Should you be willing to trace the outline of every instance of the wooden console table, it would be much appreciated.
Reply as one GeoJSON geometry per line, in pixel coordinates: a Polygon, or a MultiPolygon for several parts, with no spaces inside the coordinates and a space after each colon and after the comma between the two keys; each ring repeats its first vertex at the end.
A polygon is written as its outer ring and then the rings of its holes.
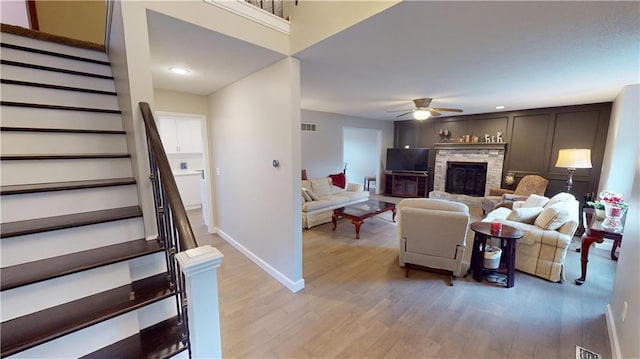
{"type": "MultiPolygon", "coordinates": [[[[603,243],[605,238],[613,240],[613,244],[610,256],[613,261],[619,259],[615,252],[620,245],[622,240],[622,233],[609,231],[601,227],[602,220],[597,218],[592,208],[585,208],[583,211],[582,222],[584,228],[584,232],[581,238],[581,248],[578,248],[576,251],[581,253],[581,277],[575,280],[575,285],[581,285],[586,281],[588,257],[590,248],[593,243],[603,243]]],[[[623,217],[623,226],[626,217],[623,217]]]]}
{"type": "Polygon", "coordinates": [[[428,173],[387,173],[385,176],[385,195],[397,197],[428,197],[428,173]]]}

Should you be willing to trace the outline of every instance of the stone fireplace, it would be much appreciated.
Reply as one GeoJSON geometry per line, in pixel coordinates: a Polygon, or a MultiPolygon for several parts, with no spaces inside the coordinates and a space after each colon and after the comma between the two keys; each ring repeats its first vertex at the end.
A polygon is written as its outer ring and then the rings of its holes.
{"type": "MultiPolygon", "coordinates": [[[[488,195],[490,188],[500,188],[501,184],[504,159],[506,144],[502,143],[447,143],[445,144],[436,144],[434,147],[436,151],[433,186],[434,192],[447,193],[447,171],[451,164],[457,163],[476,164],[481,164],[483,168],[486,164],[486,172],[483,190],[479,191],[475,189],[475,181],[473,186],[475,193],[471,196],[482,197],[488,195]]],[[[473,181],[477,180],[474,173],[473,181]]],[[[461,172],[457,171],[458,178],[461,172]]]]}

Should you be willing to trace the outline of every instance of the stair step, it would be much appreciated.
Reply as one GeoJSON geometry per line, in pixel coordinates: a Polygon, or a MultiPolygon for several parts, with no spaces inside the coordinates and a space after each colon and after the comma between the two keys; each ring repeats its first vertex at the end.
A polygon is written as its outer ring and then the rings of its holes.
{"type": "Polygon", "coordinates": [[[18,80],[5,79],[1,79],[0,83],[4,84],[25,86],[45,88],[58,90],[79,92],[86,93],[116,96],[116,92],[90,89],[81,88],[77,87],[65,86],[50,84],[18,80]]]}
{"type": "Polygon", "coordinates": [[[11,106],[20,107],[37,108],[55,110],[83,111],[90,112],[106,113],[121,114],[120,110],[107,109],[93,108],[80,107],[70,106],[64,106],[43,104],[29,103],[18,102],[6,101],[1,101],[0,106],[11,106]]]}
{"type": "Polygon", "coordinates": [[[4,268],[0,269],[0,290],[7,290],[71,274],[143,256],[162,251],[160,244],[155,240],[140,239],[108,246],[47,259],[4,268]]]}
{"type": "Polygon", "coordinates": [[[127,146],[126,137],[123,133],[115,134],[106,134],[98,132],[54,131],[0,131],[0,150],[3,155],[34,155],[47,154],[51,155],[62,154],[86,154],[97,153],[102,154],[113,153],[118,154],[127,152],[127,146]]]}
{"type": "Polygon", "coordinates": [[[93,113],[89,114],[76,111],[52,110],[22,107],[4,106],[0,108],[0,115],[2,118],[2,126],[7,127],[46,128],[97,130],[102,130],[123,131],[121,116],[117,114],[101,113],[93,113]]]}
{"type": "Polygon", "coordinates": [[[139,206],[131,206],[129,207],[119,208],[96,211],[43,218],[13,222],[3,223],[0,227],[0,238],[6,238],[23,235],[76,227],[125,219],[139,217],[143,216],[139,206]]]}
{"type": "Polygon", "coordinates": [[[165,272],[133,283],[37,312],[7,321],[1,324],[1,356],[7,356],[68,334],[169,297],[173,295],[165,272]]]}
{"type": "Polygon", "coordinates": [[[9,132],[41,132],[64,133],[91,134],[110,134],[123,135],[127,132],[120,130],[101,130],[79,129],[48,128],[26,127],[13,127],[1,126],[0,131],[9,132]]]}
{"type": "Polygon", "coordinates": [[[88,62],[101,65],[110,66],[110,62],[83,57],[65,54],[58,52],[50,51],[28,47],[23,46],[14,44],[4,43],[4,42],[0,44],[1,47],[11,49],[23,51],[45,55],[58,57],[68,59],[79,61],[88,62]]]}
{"type": "Polygon", "coordinates": [[[108,59],[104,45],[73,39],[66,37],[33,30],[18,26],[5,24],[0,25],[2,35],[2,42],[20,45],[45,50],[101,60],[107,61],[108,59]]]}
{"type": "Polygon", "coordinates": [[[42,192],[56,191],[91,188],[126,185],[135,184],[136,182],[134,178],[117,178],[113,179],[92,180],[82,181],[76,181],[32,184],[5,186],[0,186],[0,195],[5,195],[20,194],[42,192]]]}
{"type": "Polygon", "coordinates": [[[55,154],[57,155],[42,154],[34,155],[36,154],[24,155],[19,154],[13,155],[0,155],[0,160],[6,161],[13,160],[57,160],[80,159],[92,159],[115,158],[129,158],[131,154],[125,153],[110,153],[106,154],[102,153],[97,153],[95,154],[55,154]]]}
{"type": "Polygon", "coordinates": [[[167,358],[175,355],[187,349],[187,347],[181,340],[181,334],[178,330],[178,322],[177,317],[173,317],[152,326],[144,329],[139,333],[85,356],[80,359],[122,358],[167,358]]]}
{"type": "MultiPolygon", "coordinates": [[[[114,92],[115,88],[114,81],[109,79],[90,77],[79,75],[73,75],[51,71],[34,69],[17,66],[7,65],[0,64],[0,70],[2,74],[2,78],[9,79],[51,84],[65,86],[91,89],[114,92]]],[[[81,70],[73,66],[71,69],[77,71],[81,70]]],[[[85,72],[93,72],[91,71],[82,71],[85,72]]],[[[49,67],[53,67],[51,64],[49,67]]]]}
{"type": "Polygon", "coordinates": [[[113,76],[99,74],[80,71],[59,68],[55,67],[39,65],[22,62],[2,59],[0,60],[0,64],[20,67],[32,69],[63,73],[67,74],[104,79],[108,79],[113,80],[113,76]]]}

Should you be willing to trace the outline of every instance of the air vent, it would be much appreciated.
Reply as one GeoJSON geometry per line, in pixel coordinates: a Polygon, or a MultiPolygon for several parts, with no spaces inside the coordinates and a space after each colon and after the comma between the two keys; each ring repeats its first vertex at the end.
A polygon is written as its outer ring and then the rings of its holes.
{"type": "Polygon", "coordinates": [[[305,132],[316,132],[316,124],[308,123],[301,123],[301,130],[305,132]]]}

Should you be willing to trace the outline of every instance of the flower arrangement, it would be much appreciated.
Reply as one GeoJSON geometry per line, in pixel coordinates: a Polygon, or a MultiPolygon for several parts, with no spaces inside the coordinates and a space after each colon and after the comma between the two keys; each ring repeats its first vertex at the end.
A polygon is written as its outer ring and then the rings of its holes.
{"type": "Polygon", "coordinates": [[[605,204],[607,204],[625,209],[628,208],[628,203],[624,201],[623,197],[621,194],[608,191],[602,191],[599,195],[600,200],[592,201],[587,201],[586,204],[591,207],[597,210],[605,210],[605,204]]]}
{"type": "Polygon", "coordinates": [[[624,201],[622,194],[610,192],[611,191],[604,191],[599,194],[599,196],[601,199],[602,205],[608,205],[625,209],[629,207],[628,203],[624,201]]]}

